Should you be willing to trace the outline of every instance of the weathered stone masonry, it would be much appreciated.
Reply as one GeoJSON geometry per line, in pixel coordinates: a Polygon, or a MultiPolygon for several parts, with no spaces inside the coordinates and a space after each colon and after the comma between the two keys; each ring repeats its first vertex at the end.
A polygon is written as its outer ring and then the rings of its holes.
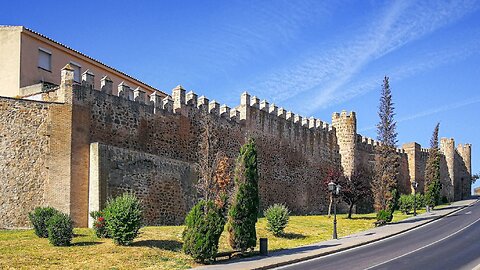
{"type": "MultiPolygon", "coordinates": [[[[112,94],[113,83],[106,77],[102,79],[100,90],[94,90],[93,74],[87,71],[83,74],[81,86],[73,84],[73,70],[67,65],[62,71],[62,82],[59,88],[31,97],[49,102],[0,98],[0,173],[0,213],[2,217],[0,228],[29,227],[27,213],[38,205],[51,205],[71,214],[77,226],[88,226],[88,211],[101,209],[108,198],[126,191],[135,192],[142,200],[145,207],[145,220],[147,224],[180,224],[198,196],[194,186],[199,176],[199,165],[212,159],[215,153],[221,151],[233,159],[247,137],[254,137],[258,145],[261,207],[278,202],[286,203],[293,212],[299,214],[322,213],[326,211],[328,197],[321,183],[328,166],[342,166],[346,176],[361,166],[371,166],[375,158],[375,147],[379,143],[356,134],[356,114],[343,112],[332,116],[332,126],[318,119],[301,117],[246,93],[242,94],[239,107],[229,108],[176,86],[171,97],[161,98],[155,93],[148,97],[140,87],[134,90],[122,82],[118,87],[118,96],[112,94]]],[[[451,185],[443,192],[452,199],[459,199],[469,193],[470,144],[455,149],[453,140],[442,140],[443,166],[442,181],[451,185]]],[[[427,153],[416,144],[403,146],[398,152],[401,157],[400,187],[403,192],[410,193],[410,179],[422,180],[427,153]]]]}

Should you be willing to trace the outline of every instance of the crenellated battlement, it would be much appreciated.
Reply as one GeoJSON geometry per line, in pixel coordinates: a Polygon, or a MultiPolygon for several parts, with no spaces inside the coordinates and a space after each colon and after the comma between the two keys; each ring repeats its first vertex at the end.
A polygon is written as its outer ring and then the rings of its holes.
{"type": "Polygon", "coordinates": [[[261,100],[256,96],[250,96],[249,92],[245,92],[241,94],[240,104],[237,108],[241,109],[242,120],[246,120],[247,111],[265,112],[264,116],[268,116],[270,121],[281,121],[285,120],[295,125],[295,127],[309,129],[323,131],[331,131],[331,128],[329,128],[329,124],[319,119],[312,117],[308,118],[294,113],[290,111],[286,111],[283,107],[278,107],[275,103],[270,104],[267,100],[261,100]]]}
{"type": "Polygon", "coordinates": [[[365,137],[359,134],[357,134],[356,137],[356,145],[362,149],[368,149],[373,150],[373,149],[381,144],[380,142],[374,139],[367,137],[365,137]]]}
{"type": "MultiPolygon", "coordinates": [[[[315,143],[324,143],[327,141],[331,141],[334,135],[334,130],[328,123],[313,117],[308,118],[294,113],[265,100],[260,101],[260,97],[252,96],[246,92],[242,93],[239,105],[233,109],[224,104],[222,105],[215,100],[211,100],[204,96],[199,96],[195,92],[186,90],[183,86],[179,85],[172,89],[172,94],[164,97],[158,92],[154,92],[149,95],[140,88],[132,89],[124,82],[119,83],[117,87],[118,90],[116,95],[114,95],[112,90],[114,86],[111,80],[107,77],[102,78],[101,87],[97,90],[95,89],[94,80],[95,73],[89,72],[85,72],[81,83],[75,86],[78,94],[84,90],[91,89],[103,94],[108,95],[116,96],[128,102],[140,104],[151,107],[154,114],[178,114],[187,116],[198,113],[207,113],[216,117],[239,123],[249,123],[250,127],[260,130],[271,135],[279,136],[296,144],[302,144],[301,138],[305,136],[315,137],[315,143]]],[[[67,68],[62,71],[64,81],[69,81],[73,71],[67,68]]],[[[353,112],[347,117],[355,117],[353,112]]]]}

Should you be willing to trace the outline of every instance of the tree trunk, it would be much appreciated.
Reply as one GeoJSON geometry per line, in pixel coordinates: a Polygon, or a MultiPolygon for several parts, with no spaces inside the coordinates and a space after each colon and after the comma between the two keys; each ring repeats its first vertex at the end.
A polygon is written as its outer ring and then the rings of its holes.
{"type": "Polygon", "coordinates": [[[351,219],[353,208],[354,204],[355,203],[351,202],[349,208],[349,210],[348,217],[346,218],[351,219]]]}
{"type": "Polygon", "coordinates": [[[333,196],[334,195],[330,194],[330,201],[328,211],[328,218],[332,217],[331,216],[331,212],[333,201],[333,196]]]}

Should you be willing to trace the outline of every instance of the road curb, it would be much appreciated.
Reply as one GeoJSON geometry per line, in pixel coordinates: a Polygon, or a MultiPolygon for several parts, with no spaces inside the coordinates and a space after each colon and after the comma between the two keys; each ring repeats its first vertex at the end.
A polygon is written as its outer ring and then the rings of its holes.
{"type": "Polygon", "coordinates": [[[307,256],[300,258],[294,259],[265,266],[254,268],[250,268],[253,270],[257,270],[270,269],[309,260],[326,256],[332,254],[344,251],[376,242],[393,237],[431,223],[437,220],[460,211],[470,206],[479,201],[479,199],[477,199],[471,203],[467,205],[461,206],[460,208],[434,218],[426,222],[409,228],[380,238],[364,242],[354,245],[342,248],[335,250],[325,252],[325,253],[307,256]]]}

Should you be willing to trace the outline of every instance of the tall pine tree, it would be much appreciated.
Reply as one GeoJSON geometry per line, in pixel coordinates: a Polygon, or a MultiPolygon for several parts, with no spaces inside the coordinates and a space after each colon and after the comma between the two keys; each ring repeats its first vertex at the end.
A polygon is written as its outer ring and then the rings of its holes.
{"type": "Polygon", "coordinates": [[[253,249],[256,245],[256,230],[255,226],[259,210],[258,180],[257,159],[256,145],[253,139],[249,139],[247,143],[242,146],[240,150],[240,154],[237,160],[235,171],[235,181],[236,189],[233,202],[228,213],[228,218],[227,229],[229,233],[229,242],[232,248],[241,250],[243,252],[249,249],[253,249]]]}
{"type": "Polygon", "coordinates": [[[440,183],[440,156],[438,136],[439,132],[439,124],[438,122],[434,129],[430,143],[429,155],[427,160],[425,172],[425,186],[426,204],[432,208],[439,203],[441,186],[440,183]]]}
{"type": "Polygon", "coordinates": [[[374,198],[375,207],[377,211],[383,210],[389,213],[389,222],[393,217],[393,212],[397,206],[398,197],[397,186],[397,178],[399,171],[399,160],[396,150],[397,139],[396,124],[394,117],[395,116],[391,90],[389,84],[389,78],[385,75],[383,82],[378,113],[380,120],[377,126],[377,139],[382,143],[376,148],[375,173],[372,183],[372,190],[374,198]]]}

